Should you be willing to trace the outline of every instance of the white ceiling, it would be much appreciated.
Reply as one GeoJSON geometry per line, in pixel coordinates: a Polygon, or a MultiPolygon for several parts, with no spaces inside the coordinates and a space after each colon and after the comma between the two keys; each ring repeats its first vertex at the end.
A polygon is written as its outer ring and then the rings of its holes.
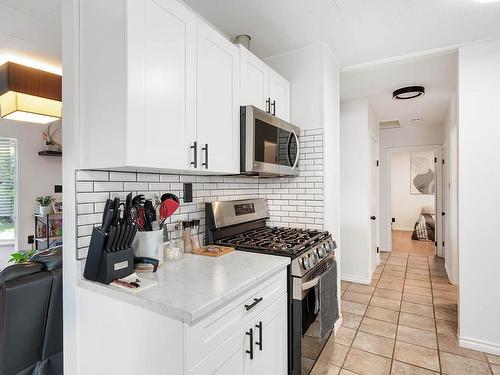
{"type": "Polygon", "coordinates": [[[341,100],[368,98],[380,121],[399,119],[402,126],[429,125],[441,125],[445,119],[450,101],[456,90],[457,84],[457,52],[449,52],[429,57],[422,57],[409,60],[373,66],[363,69],[342,72],[340,88],[341,94],[341,100]],[[411,85],[423,85],[427,93],[422,97],[413,100],[403,101],[394,101],[391,94],[395,89],[411,85]],[[423,119],[417,124],[412,124],[410,120],[413,115],[419,115],[423,119]]]}
{"type": "Polygon", "coordinates": [[[22,61],[31,60],[35,61],[40,65],[47,65],[55,68],[50,70],[57,71],[61,64],[61,0],[0,0],[0,63],[7,59],[22,61]]]}
{"type": "Polygon", "coordinates": [[[468,43],[478,40],[500,36],[500,3],[481,4],[472,0],[209,0],[185,0],[189,5],[231,38],[239,34],[248,34],[252,36],[252,49],[261,57],[266,57],[324,41],[328,43],[344,67],[456,45],[468,43]]]}

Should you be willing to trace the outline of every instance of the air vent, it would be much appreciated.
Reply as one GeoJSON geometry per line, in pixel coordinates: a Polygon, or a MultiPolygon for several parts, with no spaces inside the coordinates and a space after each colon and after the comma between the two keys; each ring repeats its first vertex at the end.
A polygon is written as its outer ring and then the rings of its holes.
{"type": "Polygon", "coordinates": [[[379,125],[380,129],[387,129],[400,128],[401,126],[399,120],[386,120],[388,121],[383,121],[379,122],[379,125]]]}

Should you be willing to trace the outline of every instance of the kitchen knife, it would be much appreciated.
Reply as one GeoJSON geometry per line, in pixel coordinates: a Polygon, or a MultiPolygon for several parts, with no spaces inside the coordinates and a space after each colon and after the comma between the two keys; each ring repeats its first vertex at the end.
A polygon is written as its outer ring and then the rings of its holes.
{"type": "Polygon", "coordinates": [[[113,252],[117,251],[118,246],[121,236],[122,230],[122,226],[119,224],[117,224],[116,229],[115,237],[113,242],[112,244],[111,251],[113,252]]]}
{"type": "Polygon", "coordinates": [[[129,238],[127,247],[132,247],[133,241],[138,230],[138,227],[135,225],[133,225],[133,229],[131,234],[129,238]]]}
{"type": "Polygon", "coordinates": [[[115,238],[116,232],[116,227],[111,227],[106,245],[106,249],[108,252],[112,250],[112,245],[115,238]]]}
{"type": "Polygon", "coordinates": [[[107,199],[105,205],[104,209],[103,214],[102,220],[101,227],[104,227],[108,216],[109,210],[111,209],[112,201],[111,199],[107,199]]]}
{"type": "Polygon", "coordinates": [[[130,225],[126,224],[123,227],[123,234],[121,240],[119,244],[119,250],[124,250],[125,248],[126,242],[130,234],[130,225]]]}
{"type": "Polygon", "coordinates": [[[106,234],[107,233],[112,222],[114,209],[108,209],[106,213],[106,217],[104,219],[103,224],[101,228],[102,232],[106,234]]]}

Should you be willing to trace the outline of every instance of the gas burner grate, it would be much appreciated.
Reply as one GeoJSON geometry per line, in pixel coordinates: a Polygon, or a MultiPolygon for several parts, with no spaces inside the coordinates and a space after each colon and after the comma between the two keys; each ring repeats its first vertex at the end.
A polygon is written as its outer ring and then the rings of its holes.
{"type": "Polygon", "coordinates": [[[292,256],[296,256],[307,248],[328,235],[327,232],[323,232],[315,230],[310,230],[295,228],[273,227],[262,227],[216,241],[221,245],[231,246],[252,251],[260,251],[292,256]]]}

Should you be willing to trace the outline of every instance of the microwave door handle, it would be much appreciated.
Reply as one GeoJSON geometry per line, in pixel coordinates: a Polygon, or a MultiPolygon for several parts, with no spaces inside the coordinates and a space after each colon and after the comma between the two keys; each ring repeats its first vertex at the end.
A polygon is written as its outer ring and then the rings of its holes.
{"type": "Polygon", "coordinates": [[[291,168],[296,168],[299,160],[300,150],[299,138],[298,137],[296,133],[292,131],[289,138],[288,143],[287,149],[288,151],[288,158],[289,164],[293,167],[291,168]],[[296,141],[297,147],[297,152],[295,161],[292,163],[290,152],[290,148],[292,136],[294,136],[296,141]]]}

